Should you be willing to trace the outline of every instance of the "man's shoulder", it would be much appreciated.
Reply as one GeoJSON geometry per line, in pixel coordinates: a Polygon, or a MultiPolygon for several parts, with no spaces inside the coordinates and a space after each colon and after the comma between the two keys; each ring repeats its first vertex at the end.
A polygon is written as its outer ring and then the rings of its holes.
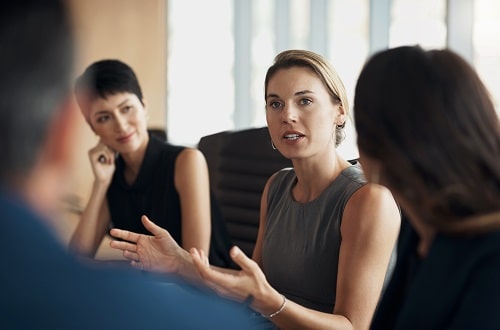
{"type": "Polygon", "coordinates": [[[242,306],[183,283],[159,281],[133,269],[125,269],[108,266],[104,267],[87,265],[74,258],[57,239],[41,218],[20,201],[11,201],[0,196],[0,246],[4,254],[0,275],[0,289],[5,297],[10,297],[0,301],[0,325],[12,329],[44,328],[91,329],[198,329],[202,328],[231,329],[249,328],[247,314],[242,306]]]}

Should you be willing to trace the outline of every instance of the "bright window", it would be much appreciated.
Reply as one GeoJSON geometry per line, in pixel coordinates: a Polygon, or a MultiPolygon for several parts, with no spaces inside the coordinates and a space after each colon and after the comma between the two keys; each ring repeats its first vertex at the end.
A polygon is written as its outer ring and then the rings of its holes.
{"type": "Polygon", "coordinates": [[[446,4],[444,0],[393,0],[391,16],[392,20],[390,30],[389,46],[392,47],[403,45],[411,45],[418,44],[425,48],[442,48],[446,46],[446,4]]]}
{"type": "Polygon", "coordinates": [[[500,34],[500,2],[497,0],[476,0],[474,10],[473,46],[474,52],[474,64],[478,72],[491,94],[498,113],[500,114],[500,42],[497,41],[500,34]]]}
{"type": "MultiPolygon", "coordinates": [[[[458,38],[459,49],[473,49],[472,54],[463,54],[467,58],[473,57],[473,63],[492,94],[496,104],[500,104],[500,43],[496,40],[500,32],[500,0],[473,0],[473,10],[449,10],[446,0],[308,0],[168,0],[168,92],[167,127],[169,139],[174,143],[195,146],[201,137],[223,130],[265,126],[263,87],[265,73],[277,53],[285,49],[298,48],[310,49],[326,57],[336,69],[344,81],[351,104],[357,77],[365,60],[373,49],[370,40],[377,47],[392,47],[402,45],[419,44],[425,48],[445,48],[450,35],[463,37],[460,29],[467,28],[463,23],[463,14],[473,23],[472,39],[458,38]],[[369,22],[375,12],[375,21],[369,22]],[[370,8],[375,2],[379,7],[370,8]]],[[[354,130],[351,123],[346,126],[346,139],[338,151],[346,158],[358,157],[354,130]]],[[[456,3],[451,4],[468,4],[472,7],[472,2],[456,3]]]]}

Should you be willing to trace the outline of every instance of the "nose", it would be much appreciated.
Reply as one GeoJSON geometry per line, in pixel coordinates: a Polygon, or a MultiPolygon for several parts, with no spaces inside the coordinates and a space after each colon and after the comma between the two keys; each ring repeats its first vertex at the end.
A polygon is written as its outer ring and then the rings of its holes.
{"type": "Polygon", "coordinates": [[[125,116],[121,116],[119,115],[115,117],[115,130],[118,132],[124,132],[127,125],[127,121],[125,116]]]}
{"type": "Polygon", "coordinates": [[[297,110],[294,106],[289,104],[285,104],[283,108],[282,115],[282,122],[285,123],[295,123],[297,120],[298,115],[297,114],[297,110]]]}

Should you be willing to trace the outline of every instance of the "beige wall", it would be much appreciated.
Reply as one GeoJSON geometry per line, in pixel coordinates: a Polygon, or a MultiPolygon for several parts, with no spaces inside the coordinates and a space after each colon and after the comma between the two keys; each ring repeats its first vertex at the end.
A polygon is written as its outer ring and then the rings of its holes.
{"type": "MultiPolygon", "coordinates": [[[[81,73],[88,65],[97,60],[108,58],[119,59],[129,64],[135,71],[141,84],[148,108],[150,127],[165,127],[166,91],[166,0],[68,0],[74,17],[75,36],[77,41],[77,61],[75,69],[75,77],[81,73]]],[[[97,138],[81,117],[81,139],[75,147],[75,166],[73,180],[70,184],[73,192],[81,201],[82,205],[86,204],[93,180],[92,172],[87,156],[87,150],[97,143],[97,138]]],[[[71,224],[61,224],[58,229],[62,236],[63,240],[67,240],[75,221],[70,220],[71,224]]]]}

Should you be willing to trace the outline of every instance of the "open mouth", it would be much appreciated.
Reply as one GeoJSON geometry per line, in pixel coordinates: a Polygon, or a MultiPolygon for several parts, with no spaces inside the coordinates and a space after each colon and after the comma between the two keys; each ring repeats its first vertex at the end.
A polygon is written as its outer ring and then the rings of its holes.
{"type": "Polygon", "coordinates": [[[297,134],[286,134],[288,135],[284,135],[283,138],[287,140],[292,141],[299,139],[301,137],[303,137],[303,135],[297,134]]]}

